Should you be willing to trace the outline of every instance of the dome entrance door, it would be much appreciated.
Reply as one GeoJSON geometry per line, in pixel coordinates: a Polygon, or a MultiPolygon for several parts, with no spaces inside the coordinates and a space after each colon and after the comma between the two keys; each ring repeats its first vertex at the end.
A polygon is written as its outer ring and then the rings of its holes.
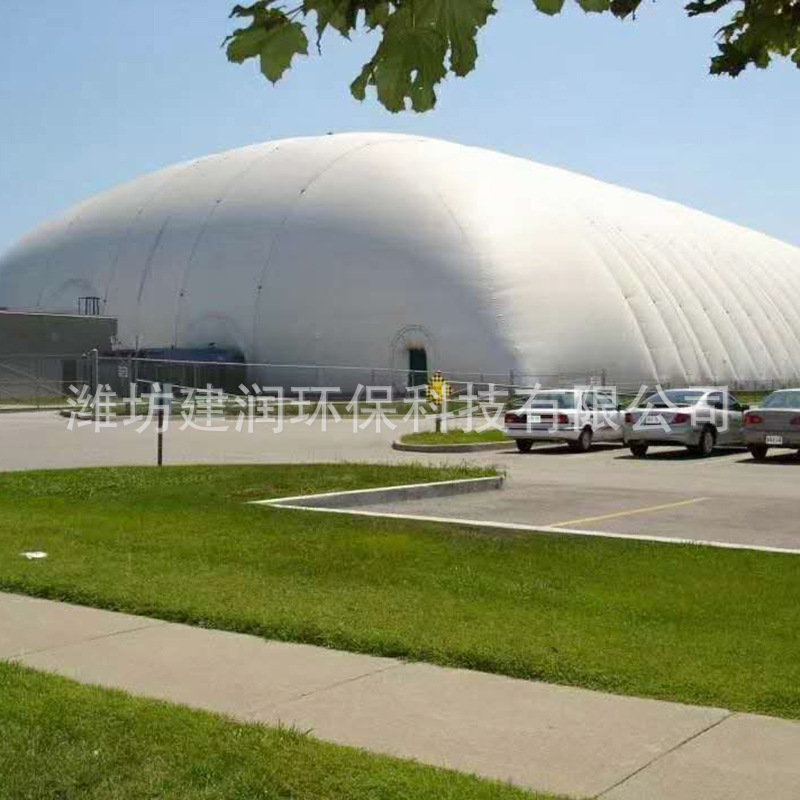
{"type": "Polygon", "coordinates": [[[408,348],[408,386],[411,387],[427,384],[428,377],[428,364],[427,353],[424,348],[408,348]]]}

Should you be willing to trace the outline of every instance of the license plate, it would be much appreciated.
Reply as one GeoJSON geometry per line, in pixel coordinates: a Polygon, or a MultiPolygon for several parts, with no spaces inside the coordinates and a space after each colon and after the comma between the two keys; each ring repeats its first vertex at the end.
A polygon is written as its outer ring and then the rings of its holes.
{"type": "Polygon", "coordinates": [[[660,426],[663,424],[663,420],[661,416],[651,417],[653,416],[645,418],[645,425],[656,425],[660,426]]]}
{"type": "Polygon", "coordinates": [[[531,415],[529,418],[530,422],[534,424],[537,423],[541,423],[541,415],[531,415]]]}
{"type": "Polygon", "coordinates": [[[765,441],[767,445],[776,446],[782,446],[784,441],[782,436],[776,436],[767,436],[765,441]]]}

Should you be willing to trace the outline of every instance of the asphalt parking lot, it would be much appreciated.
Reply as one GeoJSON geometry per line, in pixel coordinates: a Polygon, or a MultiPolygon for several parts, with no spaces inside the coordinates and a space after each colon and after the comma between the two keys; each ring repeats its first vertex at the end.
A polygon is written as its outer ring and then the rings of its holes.
{"type": "Polygon", "coordinates": [[[707,459],[698,459],[679,449],[655,448],[646,459],[634,459],[625,448],[597,447],[587,454],[575,454],[561,447],[549,447],[522,454],[510,450],[494,454],[494,461],[508,470],[507,486],[500,492],[373,507],[368,510],[611,533],[800,549],[800,458],[792,451],[779,451],[766,462],[756,462],[743,450],[722,451],[707,459]]]}
{"type": "MultiPolygon", "coordinates": [[[[352,421],[344,419],[323,432],[319,425],[288,424],[280,435],[258,427],[255,433],[180,430],[175,425],[165,437],[165,463],[230,463],[367,461],[376,463],[422,461],[433,463],[468,461],[480,465],[495,465],[508,473],[506,487],[498,492],[374,507],[373,511],[671,538],[800,549],[800,459],[794,451],[778,451],[764,463],[754,462],[745,451],[723,451],[707,459],[696,459],[683,450],[654,448],[645,459],[633,459],[627,449],[599,446],[585,454],[575,454],[562,447],[546,447],[521,455],[512,445],[505,451],[460,455],[428,455],[391,451],[390,442],[411,428],[400,422],[395,429],[353,431],[352,421]]],[[[155,463],[155,434],[151,431],[139,434],[129,428],[67,430],[67,420],[50,412],[0,414],[0,470],[155,463]]]]}

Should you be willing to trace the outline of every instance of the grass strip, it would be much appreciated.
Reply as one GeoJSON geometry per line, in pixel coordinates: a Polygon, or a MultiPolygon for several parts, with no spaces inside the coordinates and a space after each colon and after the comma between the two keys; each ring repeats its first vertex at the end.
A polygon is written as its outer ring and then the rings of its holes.
{"type": "Polygon", "coordinates": [[[0,776],[0,800],[140,800],[147,797],[162,800],[213,800],[217,798],[318,800],[343,798],[353,800],[424,798],[449,798],[459,800],[544,800],[543,795],[534,795],[508,785],[326,743],[293,729],[240,724],[226,717],[160,702],[134,698],[124,693],[80,685],[71,681],[0,661],[0,776]]]}
{"type": "Polygon", "coordinates": [[[401,437],[401,443],[411,445],[437,445],[470,444],[505,442],[512,443],[506,436],[504,432],[496,429],[479,432],[475,431],[466,431],[462,429],[454,429],[446,432],[438,433],[430,431],[407,434],[401,437]]]}
{"type": "Polygon", "coordinates": [[[469,470],[342,464],[98,469],[0,474],[0,589],[223,629],[365,653],[407,658],[602,690],[800,718],[800,558],[788,555],[559,535],[538,535],[250,506],[245,500],[470,476],[469,470]],[[47,559],[27,561],[20,552],[46,550],[47,559]]]}

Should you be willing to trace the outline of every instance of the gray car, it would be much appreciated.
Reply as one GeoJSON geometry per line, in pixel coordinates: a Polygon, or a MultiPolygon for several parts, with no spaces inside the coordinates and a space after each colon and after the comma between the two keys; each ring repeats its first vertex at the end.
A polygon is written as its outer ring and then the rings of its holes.
{"type": "Polygon", "coordinates": [[[709,456],[717,446],[743,446],[742,430],[743,412],[748,409],[724,389],[713,387],[695,387],[691,388],[664,390],[647,398],[644,406],[627,410],[625,415],[624,428],[624,439],[635,457],[643,457],[651,446],[683,446],[696,455],[709,456]]]}
{"type": "Polygon", "coordinates": [[[743,432],[745,442],[752,456],[759,460],[765,459],[770,447],[785,448],[800,448],[800,389],[788,389],[774,392],[770,395],[758,406],[745,413],[743,432]]]}

